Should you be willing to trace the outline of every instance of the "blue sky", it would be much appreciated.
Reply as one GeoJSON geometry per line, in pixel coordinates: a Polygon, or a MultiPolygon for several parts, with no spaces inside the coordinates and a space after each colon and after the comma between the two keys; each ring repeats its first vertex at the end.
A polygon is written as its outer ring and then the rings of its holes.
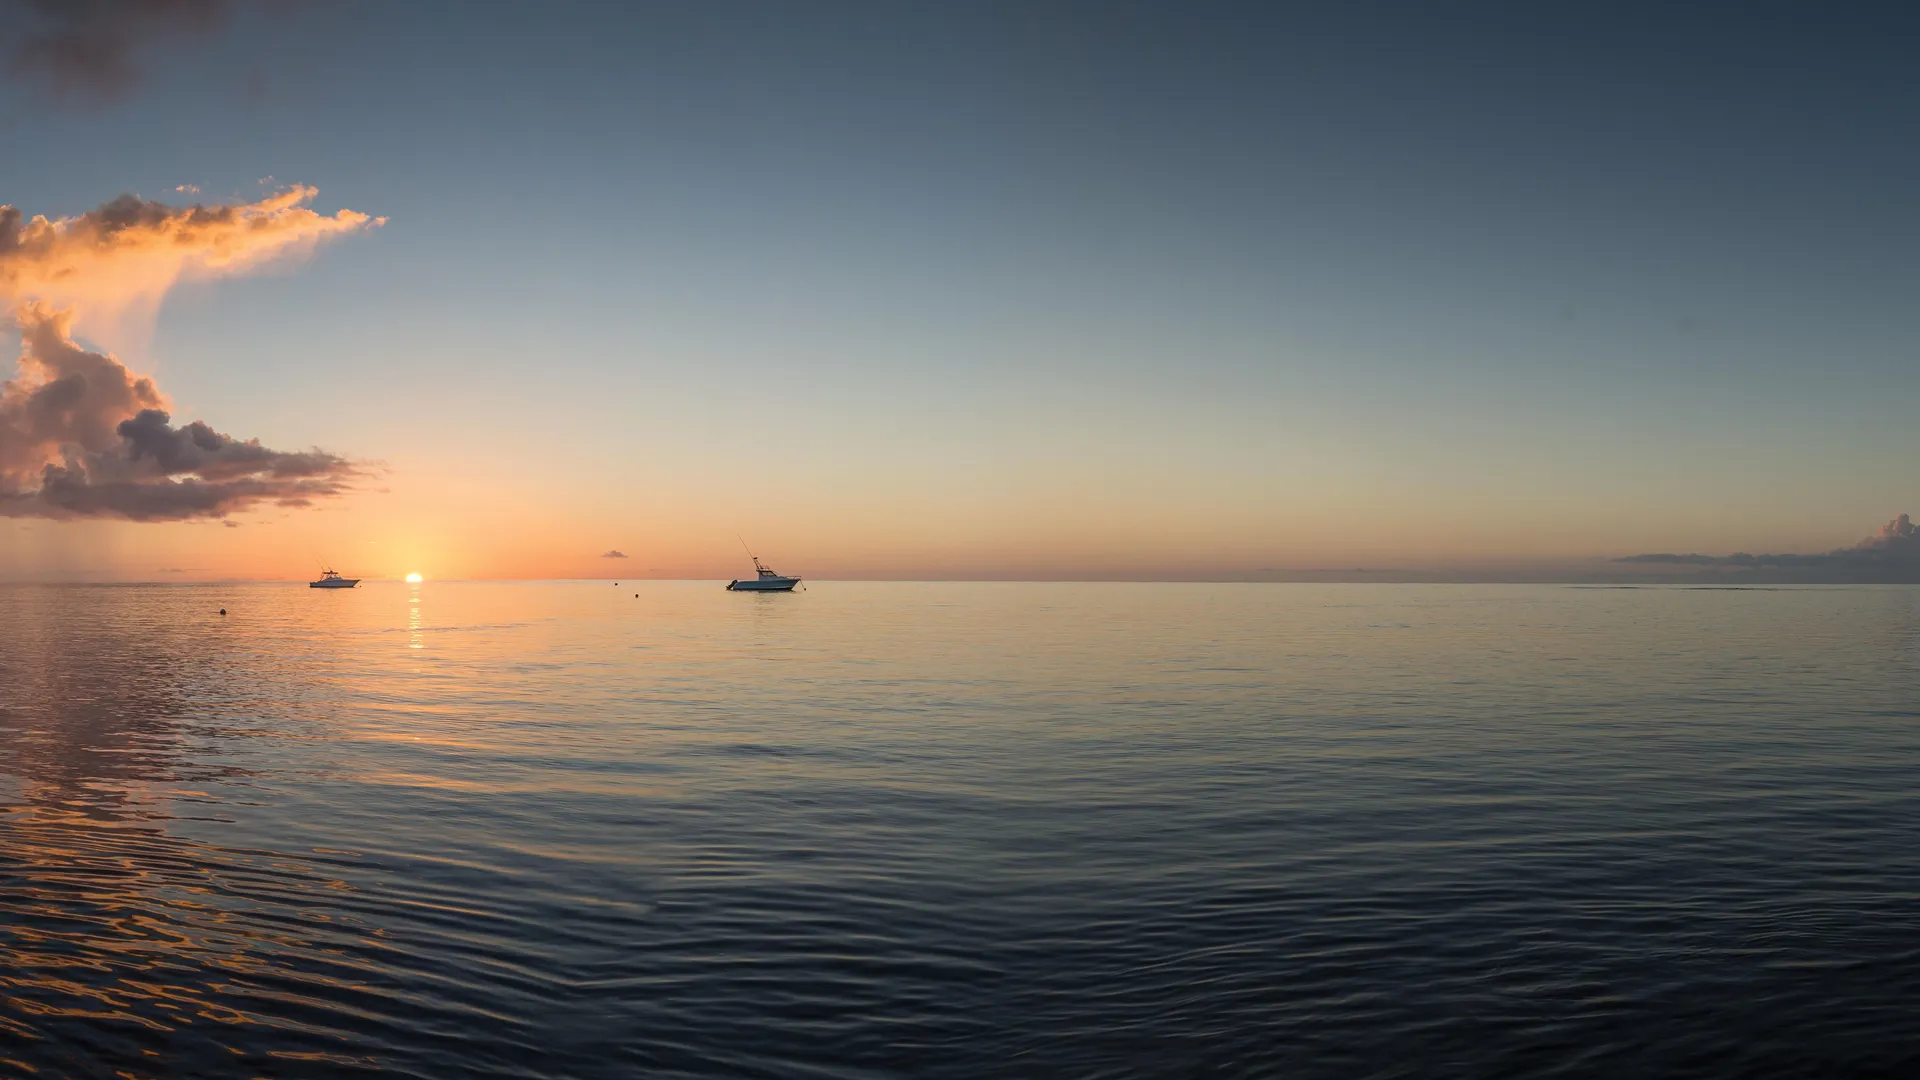
{"type": "MultiPolygon", "coordinates": [[[[365,4],[239,15],[216,32],[141,47],[147,78],[120,102],[55,101],[30,78],[4,84],[0,201],[52,216],[78,214],[126,190],[161,199],[254,199],[277,182],[318,185],[320,206],[389,216],[390,224],[264,274],[181,287],[142,340],[102,343],[160,379],[181,411],[277,446],[317,445],[390,464],[389,496],[274,521],[287,546],[387,544],[461,575],[585,572],[603,549],[640,550],[665,573],[718,571],[736,529],[846,576],[1251,575],[1276,567],[1502,564],[1668,550],[1817,550],[1853,541],[1914,501],[1915,187],[1913,17],[1865,7],[1621,5],[1570,13],[1519,5],[1147,5],[365,4]],[[545,524],[523,549],[461,539],[530,516],[545,524]]],[[[136,573],[149,547],[201,543],[191,528],[84,523],[113,573],[136,573]]]]}

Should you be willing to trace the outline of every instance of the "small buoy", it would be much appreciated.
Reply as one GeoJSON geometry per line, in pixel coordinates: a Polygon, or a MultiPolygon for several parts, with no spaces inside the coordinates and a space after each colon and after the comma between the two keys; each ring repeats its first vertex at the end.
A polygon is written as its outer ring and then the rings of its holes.
{"type": "Polygon", "coordinates": [[[639,598],[640,594],[636,593],[634,595],[635,598],[639,598]]]}
{"type": "Polygon", "coordinates": [[[226,609],[223,608],[219,610],[219,614],[222,616],[228,615],[226,609]]]}

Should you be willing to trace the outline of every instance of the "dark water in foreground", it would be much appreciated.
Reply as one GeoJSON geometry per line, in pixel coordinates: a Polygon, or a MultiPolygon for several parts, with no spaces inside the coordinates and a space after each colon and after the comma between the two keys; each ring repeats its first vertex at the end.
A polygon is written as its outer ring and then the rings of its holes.
{"type": "Polygon", "coordinates": [[[1273,1076],[1908,1075],[1920,1070],[1920,590],[1595,590],[1549,587],[820,584],[796,596],[734,596],[708,584],[426,584],[330,593],[283,587],[0,587],[0,1076],[1273,1076]]]}

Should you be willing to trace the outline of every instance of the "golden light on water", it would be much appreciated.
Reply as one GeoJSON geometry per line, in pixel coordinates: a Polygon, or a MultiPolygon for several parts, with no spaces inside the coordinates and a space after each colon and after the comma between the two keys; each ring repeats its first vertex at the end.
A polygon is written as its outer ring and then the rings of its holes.
{"type": "Polygon", "coordinates": [[[406,575],[405,580],[408,583],[419,583],[423,581],[423,576],[417,572],[413,572],[406,575]]]}

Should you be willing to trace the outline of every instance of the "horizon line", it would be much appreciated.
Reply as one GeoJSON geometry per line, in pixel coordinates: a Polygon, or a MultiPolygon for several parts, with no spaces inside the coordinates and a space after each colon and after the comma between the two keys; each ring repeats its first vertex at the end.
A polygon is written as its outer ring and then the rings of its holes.
{"type": "MultiPolygon", "coordinates": [[[[1234,577],[992,578],[925,577],[919,578],[809,578],[804,581],[825,584],[1036,584],[1141,585],[1479,585],[1552,586],[1599,588],[1680,588],[1728,590],[1787,587],[1920,587],[1920,581],[1864,581],[1745,578],[1716,580],[1703,577],[1646,578],[1502,577],[1411,577],[1386,580],[1371,576],[1364,579],[1337,577],[1256,578],[1234,577]]],[[[308,581],[294,578],[209,578],[201,579],[0,579],[0,587],[81,587],[229,585],[306,586],[308,581]]],[[[428,578],[416,583],[400,578],[362,578],[364,584],[617,584],[629,580],[637,584],[726,584],[720,578],[467,577],[463,578],[428,578]]]]}

